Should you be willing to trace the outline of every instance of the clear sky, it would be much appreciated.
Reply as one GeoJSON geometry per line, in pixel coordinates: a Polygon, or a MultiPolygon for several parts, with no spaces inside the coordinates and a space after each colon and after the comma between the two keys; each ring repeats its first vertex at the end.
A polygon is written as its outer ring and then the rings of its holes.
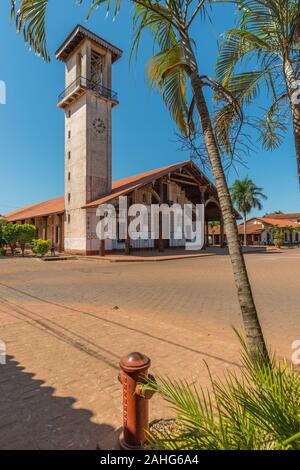
{"type": "MultiPolygon", "coordinates": [[[[144,38],[137,63],[129,64],[129,55],[132,38],[130,3],[125,0],[120,14],[113,22],[111,17],[105,18],[104,9],[96,11],[87,23],[86,16],[89,0],[84,1],[84,6],[79,6],[75,0],[50,0],[47,21],[47,33],[52,59],[51,64],[46,64],[24,45],[23,38],[17,35],[9,20],[9,1],[1,2],[0,27],[0,79],[5,81],[7,88],[7,105],[0,105],[0,213],[5,213],[21,206],[63,195],[64,129],[63,112],[56,107],[57,97],[64,87],[64,65],[55,59],[54,52],[77,23],[81,23],[123,50],[125,56],[113,66],[113,89],[118,92],[120,104],[113,112],[113,178],[117,179],[158,167],[188,159],[189,153],[181,151],[175,136],[176,129],[158,93],[149,89],[145,79],[145,62],[153,54],[149,36],[144,38]]],[[[264,211],[281,210],[287,212],[300,211],[300,199],[297,180],[293,141],[290,133],[280,149],[271,153],[258,149],[247,158],[246,165],[237,167],[229,172],[229,182],[249,174],[256,184],[263,188],[269,199],[264,204],[264,211]]],[[[194,37],[198,43],[199,64],[205,74],[213,74],[217,43],[221,32],[234,25],[233,7],[226,5],[217,5],[211,15],[212,22],[198,23],[194,29],[194,37]]]]}

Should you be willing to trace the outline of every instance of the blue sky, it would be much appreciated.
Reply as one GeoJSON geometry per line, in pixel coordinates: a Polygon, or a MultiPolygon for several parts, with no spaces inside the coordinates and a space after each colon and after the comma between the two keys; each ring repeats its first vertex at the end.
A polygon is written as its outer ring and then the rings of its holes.
{"type": "MultiPolygon", "coordinates": [[[[176,128],[158,93],[149,89],[145,77],[145,62],[152,54],[151,38],[145,36],[137,62],[129,65],[129,55],[132,38],[130,2],[124,2],[120,15],[113,22],[111,17],[105,18],[104,10],[97,10],[86,23],[88,0],[84,2],[85,7],[77,5],[76,0],[51,0],[49,4],[47,23],[48,42],[52,58],[51,64],[46,64],[24,45],[22,37],[18,36],[9,21],[9,1],[2,2],[0,21],[0,79],[5,81],[7,88],[7,105],[0,105],[0,213],[5,213],[20,206],[63,195],[64,129],[63,112],[56,107],[57,97],[64,87],[64,65],[55,59],[54,52],[67,35],[77,23],[81,23],[124,50],[124,57],[113,66],[113,89],[118,92],[120,104],[113,112],[113,178],[116,179],[190,158],[189,154],[180,150],[175,135],[176,128]]],[[[262,186],[269,199],[264,204],[263,212],[278,210],[287,212],[300,211],[300,205],[293,142],[290,132],[281,148],[271,153],[258,149],[247,158],[246,167],[239,166],[231,170],[228,177],[230,184],[236,178],[249,174],[258,186],[262,186]]],[[[197,52],[202,73],[213,74],[217,43],[221,32],[234,25],[233,7],[219,4],[212,12],[212,22],[196,24],[193,33],[198,45],[197,52]]]]}

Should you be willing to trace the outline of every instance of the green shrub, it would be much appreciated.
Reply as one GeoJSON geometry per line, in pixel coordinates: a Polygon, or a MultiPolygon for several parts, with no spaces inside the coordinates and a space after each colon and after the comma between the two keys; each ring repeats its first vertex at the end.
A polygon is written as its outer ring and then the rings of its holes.
{"type": "Polygon", "coordinates": [[[19,243],[22,253],[22,257],[23,255],[24,257],[26,244],[31,244],[36,234],[36,228],[34,225],[28,224],[18,224],[16,225],[17,237],[17,242],[19,243]]]}
{"type": "Polygon", "coordinates": [[[49,240],[45,240],[37,239],[32,241],[32,249],[33,253],[41,255],[43,257],[49,250],[51,246],[51,241],[49,240]]]}
{"type": "Polygon", "coordinates": [[[167,378],[158,378],[157,381],[150,380],[146,387],[159,393],[169,404],[176,414],[177,427],[167,428],[162,426],[159,431],[153,429],[149,436],[150,447],[155,449],[188,450],[295,450],[300,450],[300,374],[287,365],[279,363],[274,356],[269,363],[262,355],[253,360],[245,344],[242,340],[243,349],[242,366],[238,373],[227,371],[224,381],[211,379],[212,386],[211,391],[193,386],[184,381],[173,381],[167,378]]]}
{"type": "Polygon", "coordinates": [[[274,238],[274,244],[277,248],[281,248],[283,246],[284,242],[283,237],[278,237],[274,238]]]}

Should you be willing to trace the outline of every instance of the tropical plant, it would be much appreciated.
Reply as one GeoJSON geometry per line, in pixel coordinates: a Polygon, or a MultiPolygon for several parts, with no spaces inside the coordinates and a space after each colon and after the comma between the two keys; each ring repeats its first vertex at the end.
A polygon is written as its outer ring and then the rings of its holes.
{"type": "MultiPolygon", "coordinates": [[[[277,148],[281,143],[288,128],[288,120],[291,115],[293,127],[298,171],[298,175],[300,180],[300,110],[299,87],[299,46],[300,8],[298,0],[233,0],[237,7],[239,12],[237,28],[229,30],[225,35],[221,47],[216,69],[217,80],[238,98],[240,103],[246,105],[256,99],[260,93],[268,93],[271,98],[271,106],[265,110],[257,125],[263,146],[267,149],[277,148]],[[244,71],[236,70],[237,65],[246,67],[244,71]]],[[[225,126],[229,127],[234,120],[232,114],[228,113],[223,116],[227,122],[225,126]]]]}
{"type": "Polygon", "coordinates": [[[20,246],[22,252],[22,256],[24,257],[26,244],[30,244],[34,238],[36,234],[36,228],[34,225],[28,224],[19,224],[16,226],[17,234],[17,242],[20,246]]]}
{"type": "Polygon", "coordinates": [[[268,227],[268,231],[272,236],[274,245],[278,248],[281,248],[284,242],[283,229],[276,224],[268,227]]]}
{"type": "Polygon", "coordinates": [[[35,239],[33,240],[32,241],[32,249],[33,253],[40,255],[42,257],[46,254],[47,254],[51,246],[51,241],[49,240],[35,239]]]}
{"type": "MultiPolygon", "coordinates": [[[[199,69],[195,49],[196,43],[190,32],[191,28],[199,17],[205,18],[206,6],[211,0],[130,0],[134,8],[134,30],[135,36],[133,50],[137,52],[143,31],[148,30],[153,37],[154,44],[159,50],[149,61],[148,74],[150,83],[158,88],[161,92],[166,105],[182,133],[188,135],[193,129],[192,111],[196,111],[202,131],[204,141],[215,182],[217,190],[224,223],[238,297],[247,337],[251,349],[255,355],[258,344],[267,357],[267,352],[240,244],[233,206],[221,159],[220,151],[204,91],[208,86],[225,99],[234,110],[234,114],[238,114],[232,95],[199,69]],[[187,95],[192,97],[192,104],[189,108],[187,95]]],[[[12,8],[12,15],[16,20],[17,30],[23,32],[26,40],[39,53],[47,60],[49,60],[46,43],[45,24],[47,0],[23,0],[17,1],[11,0],[12,8]]],[[[91,11],[105,3],[111,8],[111,0],[91,0],[91,11]]],[[[115,0],[115,12],[120,10],[121,0],[115,0]]]]}
{"type": "Polygon", "coordinates": [[[6,243],[6,242],[4,238],[3,231],[3,227],[7,222],[4,218],[0,218],[0,247],[3,247],[6,243]]]}
{"type": "Polygon", "coordinates": [[[243,214],[244,226],[244,245],[247,246],[247,216],[252,209],[256,208],[260,210],[262,209],[262,205],[260,199],[267,199],[267,197],[262,191],[264,190],[261,188],[256,186],[252,180],[248,176],[242,180],[236,180],[230,190],[231,194],[232,200],[238,211],[243,214]]]}
{"type": "Polygon", "coordinates": [[[2,247],[0,247],[0,256],[6,256],[6,249],[2,247]]]}
{"type": "Polygon", "coordinates": [[[208,225],[211,230],[212,234],[212,244],[215,245],[215,229],[220,226],[220,222],[218,221],[209,221],[208,225]]]}
{"type": "Polygon", "coordinates": [[[11,250],[11,253],[13,257],[14,255],[18,236],[17,225],[12,223],[7,223],[2,226],[2,232],[3,240],[4,238],[6,244],[8,244],[11,250]]]}
{"type": "Polygon", "coordinates": [[[285,363],[281,363],[272,355],[270,361],[266,361],[264,355],[255,360],[242,339],[242,368],[237,372],[227,371],[223,380],[211,378],[211,387],[207,390],[193,385],[189,385],[187,381],[175,380],[164,378],[151,379],[145,387],[158,393],[169,405],[174,413],[174,419],[177,425],[170,431],[162,426],[159,431],[150,429],[149,438],[149,445],[151,449],[171,450],[300,450],[300,375],[290,366],[285,363]]]}

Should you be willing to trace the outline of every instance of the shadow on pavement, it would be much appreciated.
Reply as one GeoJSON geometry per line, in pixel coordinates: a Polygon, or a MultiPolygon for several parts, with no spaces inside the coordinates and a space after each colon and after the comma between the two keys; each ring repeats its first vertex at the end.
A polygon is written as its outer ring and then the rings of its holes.
{"type": "Polygon", "coordinates": [[[110,425],[103,423],[93,423],[91,419],[94,413],[85,409],[74,409],[73,406],[76,401],[73,397],[59,397],[54,395],[55,389],[46,385],[43,381],[34,378],[34,374],[28,372],[11,356],[7,356],[7,363],[0,366],[0,388],[1,392],[0,411],[0,450],[71,449],[88,449],[95,450],[98,445],[103,449],[111,449],[117,441],[115,430],[110,425]]]}

